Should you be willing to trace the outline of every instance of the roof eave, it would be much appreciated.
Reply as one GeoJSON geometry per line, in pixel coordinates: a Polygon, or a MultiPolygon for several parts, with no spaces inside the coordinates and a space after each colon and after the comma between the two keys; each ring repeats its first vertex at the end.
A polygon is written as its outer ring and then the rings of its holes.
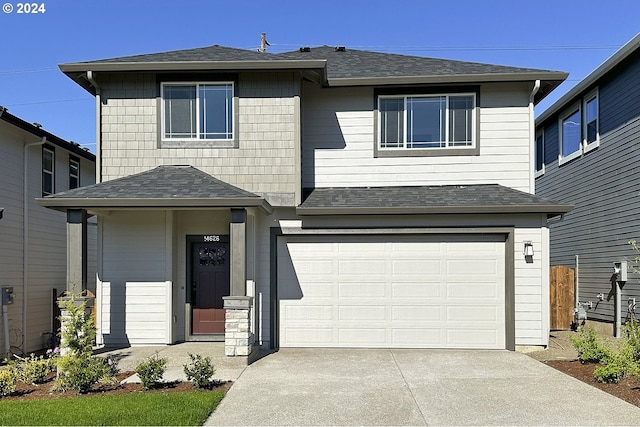
{"type": "Polygon", "coordinates": [[[616,66],[623,61],[640,47],[640,33],[639,33],[600,65],[561,97],[542,113],[536,120],[536,125],[544,121],[556,113],[576,97],[586,90],[616,66]]]}
{"type": "Polygon", "coordinates": [[[328,80],[329,86],[358,86],[381,85],[415,84],[432,83],[468,83],[501,82],[532,81],[539,80],[551,83],[557,82],[557,86],[568,77],[568,73],[552,71],[544,72],[524,72],[502,73],[483,73],[461,74],[426,75],[408,76],[363,77],[347,78],[333,78],[328,80]]]}
{"type": "Polygon", "coordinates": [[[47,197],[45,198],[36,198],[36,202],[41,206],[64,212],[70,209],[130,209],[153,208],[171,209],[188,208],[233,208],[256,207],[260,209],[267,214],[273,213],[273,208],[265,199],[252,197],[242,198],[177,198],[173,199],[167,198],[81,198],[47,197]]]}
{"type": "Polygon", "coordinates": [[[91,62],[69,63],[59,65],[60,70],[65,73],[86,72],[86,71],[103,72],[146,71],[184,71],[211,70],[271,70],[294,69],[325,69],[327,60],[259,60],[257,61],[172,61],[150,62],[91,62]]]}
{"type": "Polygon", "coordinates": [[[296,208],[296,213],[301,216],[351,215],[393,215],[428,214],[500,214],[504,213],[519,214],[544,214],[555,216],[564,214],[572,210],[573,206],[569,205],[555,204],[536,204],[534,205],[507,205],[499,206],[495,205],[461,206],[420,206],[398,207],[306,207],[300,206],[296,208]]]}

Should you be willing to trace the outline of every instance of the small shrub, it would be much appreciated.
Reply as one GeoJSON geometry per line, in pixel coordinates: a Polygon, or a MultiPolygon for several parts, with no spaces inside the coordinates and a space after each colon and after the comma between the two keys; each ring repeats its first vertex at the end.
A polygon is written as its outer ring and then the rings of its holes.
{"type": "Polygon", "coordinates": [[[594,371],[594,376],[597,381],[604,383],[617,383],[622,379],[630,375],[638,375],[639,371],[639,368],[633,357],[633,347],[627,342],[623,342],[618,345],[617,351],[611,351],[607,357],[602,360],[603,366],[597,367],[594,371]]]}
{"type": "Polygon", "coordinates": [[[12,366],[7,366],[0,369],[0,397],[7,396],[15,392],[16,389],[17,375],[15,368],[12,366]]]}
{"type": "Polygon", "coordinates": [[[151,356],[146,360],[137,365],[135,371],[138,375],[142,384],[143,390],[148,390],[161,379],[166,369],[167,358],[160,358],[156,352],[155,357],[151,356]]]}
{"type": "Polygon", "coordinates": [[[623,335],[626,339],[629,344],[632,348],[632,354],[635,361],[640,363],[640,324],[637,320],[633,319],[623,326],[623,335]]]}
{"type": "Polygon", "coordinates": [[[55,359],[51,358],[46,358],[43,356],[36,356],[32,353],[30,356],[22,360],[19,364],[21,380],[26,383],[39,384],[45,383],[47,377],[55,368],[55,359]]]}
{"type": "Polygon", "coordinates": [[[96,337],[96,327],[92,315],[86,311],[86,301],[76,305],[75,296],[72,295],[70,299],[61,302],[61,306],[68,312],[66,316],[61,317],[62,326],[61,339],[61,346],[68,349],[70,353],[80,356],[90,357],[92,353],[92,347],[96,337]]]}
{"type": "Polygon", "coordinates": [[[53,390],[65,390],[72,389],[82,394],[88,392],[93,384],[99,382],[103,383],[113,381],[112,369],[105,358],[95,356],[89,357],[78,356],[73,354],[69,354],[60,358],[58,362],[58,377],[54,384],[53,390]]]}
{"type": "Polygon", "coordinates": [[[215,369],[209,356],[204,358],[200,355],[195,355],[189,354],[191,361],[189,364],[184,365],[184,372],[188,380],[193,382],[193,385],[198,389],[210,388],[214,383],[212,377],[215,373],[215,369]]]}
{"type": "Polygon", "coordinates": [[[572,338],[571,340],[578,353],[578,358],[581,363],[598,363],[606,359],[610,355],[611,350],[599,342],[596,331],[592,328],[581,328],[577,337],[572,338]]]}

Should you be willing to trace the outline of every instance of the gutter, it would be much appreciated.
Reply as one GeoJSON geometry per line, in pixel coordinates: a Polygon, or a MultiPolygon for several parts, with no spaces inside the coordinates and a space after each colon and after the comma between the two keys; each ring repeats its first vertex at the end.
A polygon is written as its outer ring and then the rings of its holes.
{"type": "Polygon", "coordinates": [[[29,223],[28,172],[28,148],[34,146],[40,146],[45,144],[48,139],[44,135],[41,140],[36,142],[30,143],[24,145],[23,162],[24,160],[23,171],[23,262],[22,295],[22,331],[21,336],[23,351],[26,351],[27,311],[27,296],[29,264],[29,235],[28,231],[29,223]]]}
{"type": "Polygon", "coordinates": [[[89,70],[86,75],[89,82],[95,89],[95,99],[96,105],[95,109],[96,121],[96,150],[95,169],[95,173],[96,183],[102,182],[101,163],[101,115],[102,111],[101,104],[101,90],[99,86],[95,80],[93,71],[89,70]]]}
{"type": "Polygon", "coordinates": [[[536,134],[535,127],[535,120],[534,105],[535,97],[539,90],[541,85],[541,81],[536,79],[533,88],[529,98],[529,134],[530,148],[529,152],[530,156],[529,166],[530,170],[530,193],[535,195],[535,165],[533,160],[535,157],[535,138],[536,134]]]}

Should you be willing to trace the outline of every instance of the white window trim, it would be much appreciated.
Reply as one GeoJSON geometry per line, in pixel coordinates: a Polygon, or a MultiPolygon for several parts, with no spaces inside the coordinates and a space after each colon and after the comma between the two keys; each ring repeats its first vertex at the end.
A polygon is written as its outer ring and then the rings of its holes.
{"type": "Polygon", "coordinates": [[[180,81],[176,82],[161,82],[161,115],[160,119],[161,123],[161,142],[175,142],[179,141],[192,142],[229,142],[234,140],[237,131],[235,124],[235,83],[232,81],[180,81]],[[231,134],[231,138],[211,139],[199,138],[200,132],[200,104],[199,85],[231,85],[232,93],[231,105],[228,112],[231,116],[232,129],[231,134]],[[196,138],[165,138],[165,109],[164,90],[165,86],[196,86],[196,138]]]}
{"type": "Polygon", "coordinates": [[[599,147],[600,141],[599,127],[600,121],[600,107],[599,92],[597,88],[587,94],[583,99],[583,109],[584,113],[583,122],[583,149],[584,153],[586,153],[598,147],[599,147]],[[593,99],[597,99],[596,125],[596,140],[590,143],[587,143],[587,122],[586,117],[587,111],[586,107],[587,103],[593,99]]]}
{"type": "Polygon", "coordinates": [[[535,135],[534,146],[534,179],[544,175],[545,171],[544,152],[545,140],[545,136],[544,129],[540,129],[542,130],[537,131],[535,135]],[[540,136],[542,136],[542,143],[543,147],[542,152],[542,166],[540,170],[535,170],[536,166],[537,145],[537,141],[540,136]]]}
{"type": "Polygon", "coordinates": [[[378,135],[377,149],[381,151],[406,151],[427,150],[431,151],[444,150],[464,150],[475,149],[477,144],[476,137],[476,118],[477,112],[476,97],[476,93],[470,92],[464,92],[462,93],[452,93],[414,94],[380,95],[377,100],[378,122],[377,136],[378,135]],[[446,97],[445,124],[445,141],[447,145],[443,147],[408,147],[408,143],[407,138],[408,134],[407,123],[407,98],[434,98],[437,97],[446,97]],[[471,145],[453,145],[454,141],[449,141],[449,99],[453,96],[471,96],[473,100],[473,107],[471,111],[472,128],[471,133],[472,138],[471,145]],[[403,118],[404,122],[402,147],[382,147],[382,113],[380,110],[380,100],[385,99],[398,99],[403,98],[403,118]]]}
{"type": "MultiPolygon", "coordinates": [[[[558,120],[559,142],[559,156],[558,160],[560,165],[564,164],[583,155],[583,138],[581,137],[578,150],[570,154],[565,156],[563,152],[563,121],[576,112],[576,109],[579,114],[581,122],[583,122],[583,111],[581,101],[572,105],[563,114],[559,116],[558,120]]],[[[583,123],[581,123],[580,131],[582,137],[582,131],[583,123]]]]}

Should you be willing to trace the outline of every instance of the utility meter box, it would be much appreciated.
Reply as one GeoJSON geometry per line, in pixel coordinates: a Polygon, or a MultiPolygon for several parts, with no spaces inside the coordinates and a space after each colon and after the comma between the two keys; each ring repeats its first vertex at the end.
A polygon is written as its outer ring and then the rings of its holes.
{"type": "Polygon", "coordinates": [[[0,288],[1,292],[2,305],[4,305],[13,304],[14,298],[14,289],[11,285],[11,287],[4,286],[0,288]]]}
{"type": "Polygon", "coordinates": [[[617,275],[617,281],[620,282],[626,282],[627,280],[627,261],[623,261],[619,262],[615,262],[614,265],[614,271],[617,275]]]}

